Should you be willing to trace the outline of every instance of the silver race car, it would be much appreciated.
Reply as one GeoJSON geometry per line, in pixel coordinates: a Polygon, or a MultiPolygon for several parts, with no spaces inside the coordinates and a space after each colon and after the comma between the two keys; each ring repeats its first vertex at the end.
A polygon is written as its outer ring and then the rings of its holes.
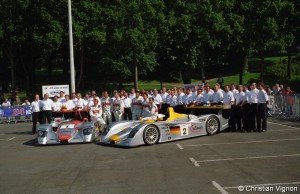
{"type": "Polygon", "coordinates": [[[84,143],[93,142],[99,135],[99,126],[93,122],[89,122],[86,118],[71,118],[65,119],[64,116],[72,113],[75,111],[69,111],[63,113],[63,117],[58,117],[54,118],[51,124],[42,124],[38,127],[37,132],[38,137],[37,138],[39,145],[54,144],[79,143],[84,143]]]}
{"type": "MultiPolygon", "coordinates": [[[[152,145],[158,143],[166,142],[183,139],[206,135],[213,135],[227,128],[228,128],[228,119],[222,117],[222,110],[229,109],[223,106],[219,106],[217,107],[205,107],[201,109],[213,109],[217,110],[217,114],[208,114],[197,116],[196,117],[193,113],[197,112],[197,107],[194,107],[190,114],[182,114],[174,112],[173,108],[169,107],[168,110],[169,116],[163,121],[155,121],[151,120],[145,121],[125,121],[115,122],[110,125],[104,131],[100,139],[100,144],[111,144],[121,146],[129,147],[133,147],[146,144],[147,145],[152,145]]],[[[163,120],[160,118],[165,116],[163,115],[159,115],[158,120],[163,120]]]]}

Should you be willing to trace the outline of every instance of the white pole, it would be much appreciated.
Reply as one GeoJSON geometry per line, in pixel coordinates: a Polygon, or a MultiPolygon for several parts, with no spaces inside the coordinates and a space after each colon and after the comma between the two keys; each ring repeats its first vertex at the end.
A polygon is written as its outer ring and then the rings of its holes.
{"type": "Polygon", "coordinates": [[[74,60],[73,43],[73,37],[72,26],[72,22],[71,5],[71,0],[68,0],[68,12],[69,28],[69,39],[70,55],[70,71],[71,87],[71,91],[72,93],[75,92],[75,73],[74,60]]]}

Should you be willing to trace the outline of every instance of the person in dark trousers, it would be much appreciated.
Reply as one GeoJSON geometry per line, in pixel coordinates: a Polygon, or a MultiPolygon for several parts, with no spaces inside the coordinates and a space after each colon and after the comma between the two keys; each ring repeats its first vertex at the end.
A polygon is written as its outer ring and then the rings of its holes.
{"type": "Polygon", "coordinates": [[[253,82],[250,87],[251,88],[250,95],[250,100],[249,98],[250,106],[250,130],[252,131],[256,131],[259,129],[257,128],[259,123],[258,122],[258,95],[259,91],[255,82],[253,82]]]}
{"type": "Polygon", "coordinates": [[[53,101],[49,98],[49,94],[47,92],[44,96],[44,99],[40,101],[41,105],[41,109],[42,119],[42,124],[45,124],[47,119],[47,123],[51,123],[52,117],[52,109],[53,101]]]}
{"type": "Polygon", "coordinates": [[[242,131],[242,106],[245,93],[243,91],[243,86],[241,85],[239,86],[238,87],[238,93],[236,93],[235,98],[235,119],[237,127],[237,131],[243,132],[242,131]]]}
{"type": "Polygon", "coordinates": [[[244,85],[243,86],[243,91],[245,94],[243,98],[243,103],[241,107],[242,111],[242,115],[243,119],[242,117],[243,125],[242,132],[247,132],[245,131],[249,132],[250,130],[250,102],[249,104],[250,93],[248,89],[248,85],[246,84],[244,85]]]}
{"type": "Polygon", "coordinates": [[[35,94],[35,100],[31,103],[32,113],[32,120],[33,124],[32,129],[32,134],[36,134],[36,128],[37,122],[42,123],[42,121],[40,111],[40,102],[39,95],[37,94],[35,94]]]}
{"type": "Polygon", "coordinates": [[[124,98],[122,99],[124,103],[124,116],[123,114],[124,120],[130,119],[128,120],[132,120],[132,110],[131,112],[132,99],[128,97],[128,93],[125,92],[124,94],[124,98]]]}
{"type": "Polygon", "coordinates": [[[257,130],[260,132],[265,132],[267,129],[267,106],[269,99],[269,98],[265,90],[264,91],[264,86],[263,84],[259,84],[258,87],[259,91],[258,96],[258,115],[257,130]]]}

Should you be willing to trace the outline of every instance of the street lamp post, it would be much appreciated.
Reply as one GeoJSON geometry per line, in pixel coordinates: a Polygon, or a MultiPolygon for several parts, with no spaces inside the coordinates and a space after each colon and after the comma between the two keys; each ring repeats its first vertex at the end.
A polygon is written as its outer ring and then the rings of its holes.
{"type": "Polygon", "coordinates": [[[69,28],[69,38],[70,60],[70,75],[71,87],[71,91],[72,93],[75,92],[75,74],[74,59],[73,42],[73,37],[72,26],[72,22],[71,5],[71,0],[68,0],[68,12],[69,28]]]}

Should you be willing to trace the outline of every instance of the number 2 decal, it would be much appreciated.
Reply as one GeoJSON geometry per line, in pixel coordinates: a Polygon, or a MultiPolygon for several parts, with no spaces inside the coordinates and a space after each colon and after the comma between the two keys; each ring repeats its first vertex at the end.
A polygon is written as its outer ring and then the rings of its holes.
{"type": "Polygon", "coordinates": [[[186,124],[184,124],[180,126],[181,132],[181,136],[187,136],[189,133],[188,129],[188,125],[186,124]]]}

